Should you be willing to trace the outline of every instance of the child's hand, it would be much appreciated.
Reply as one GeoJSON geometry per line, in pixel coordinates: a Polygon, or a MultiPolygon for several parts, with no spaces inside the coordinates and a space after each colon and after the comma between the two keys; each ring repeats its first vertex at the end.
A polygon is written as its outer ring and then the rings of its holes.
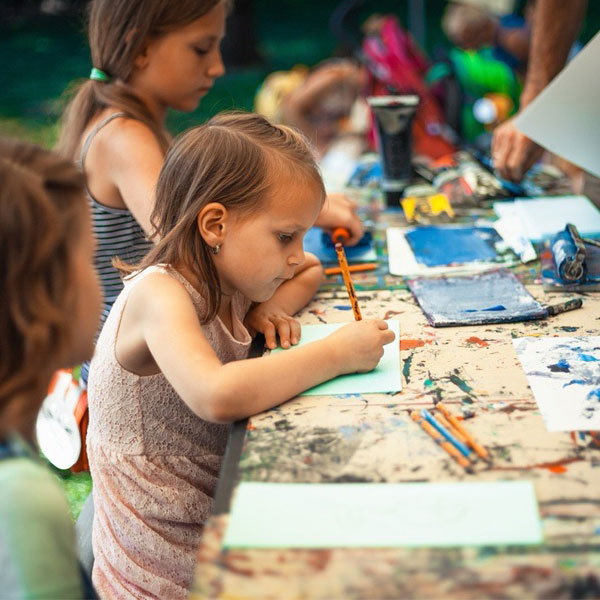
{"type": "Polygon", "coordinates": [[[266,345],[269,349],[273,349],[277,347],[277,343],[276,336],[279,335],[281,347],[287,348],[298,343],[301,335],[301,327],[297,320],[290,316],[282,309],[271,301],[259,304],[249,311],[245,320],[245,324],[253,329],[257,332],[264,333],[266,345]]]}
{"type": "Polygon", "coordinates": [[[357,207],[356,203],[343,193],[333,193],[328,195],[315,224],[319,227],[331,232],[338,227],[342,227],[348,230],[350,234],[350,238],[346,244],[350,246],[356,245],[364,235],[364,227],[357,213],[357,207]]]}
{"type": "Polygon", "coordinates": [[[329,336],[327,340],[331,342],[332,352],[337,358],[341,374],[357,372],[368,372],[376,367],[384,353],[383,346],[393,342],[395,338],[394,332],[389,329],[387,323],[381,320],[363,320],[351,323],[341,328],[329,336]]]}

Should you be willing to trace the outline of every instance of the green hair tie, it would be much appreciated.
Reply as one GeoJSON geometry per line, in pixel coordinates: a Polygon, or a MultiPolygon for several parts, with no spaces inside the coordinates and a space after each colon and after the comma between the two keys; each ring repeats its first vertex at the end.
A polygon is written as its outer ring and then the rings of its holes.
{"type": "Polygon", "coordinates": [[[111,78],[103,71],[97,68],[93,67],[90,72],[89,79],[97,81],[106,82],[110,82],[111,78]]]}

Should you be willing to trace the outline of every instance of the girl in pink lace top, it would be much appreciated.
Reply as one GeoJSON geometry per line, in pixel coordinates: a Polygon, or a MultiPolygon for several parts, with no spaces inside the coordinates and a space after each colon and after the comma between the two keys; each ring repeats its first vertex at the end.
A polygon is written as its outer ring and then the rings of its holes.
{"type": "Polygon", "coordinates": [[[217,117],[179,137],[168,154],[158,182],[152,219],[158,243],[138,266],[118,265],[129,276],[102,330],[90,371],[88,453],[94,484],[95,515],[93,533],[95,560],[93,580],[102,595],[111,598],[184,598],[193,573],[196,548],[209,511],[228,434],[228,423],[264,411],[315,385],[340,374],[374,368],[393,335],[382,320],[351,323],[323,340],[279,354],[246,360],[252,331],[264,333],[268,347],[275,348],[277,334],[284,349],[298,343],[301,326],[291,317],[312,298],[323,277],[318,259],[303,253],[304,233],[312,226],[322,206],[325,190],[305,139],[291,129],[275,126],[257,115],[234,113],[217,117]]]}

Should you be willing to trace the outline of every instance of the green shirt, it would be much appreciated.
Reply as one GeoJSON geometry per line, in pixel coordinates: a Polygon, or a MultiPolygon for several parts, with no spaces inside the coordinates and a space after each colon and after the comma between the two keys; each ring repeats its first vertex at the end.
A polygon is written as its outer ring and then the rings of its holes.
{"type": "Polygon", "coordinates": [[[50,598],[55,599],[82,598],[84,594],[82,581],[75,549],[75,533],[64,494],[51,472],[38,460],[32,449],[16,436],[8,439],[8,445],[20,456],[3,458],[0,462],[0,597],[5,598],[50,598]]]}

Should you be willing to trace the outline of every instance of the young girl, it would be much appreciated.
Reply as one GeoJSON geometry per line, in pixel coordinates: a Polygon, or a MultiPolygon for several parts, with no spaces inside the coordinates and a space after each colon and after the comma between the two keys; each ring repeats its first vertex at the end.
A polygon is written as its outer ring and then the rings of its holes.
{"type": "MultiPolygon", "coordinates": [[[[68,158],[79,161],[88,179],[88,189],[92,210],[94,232],[98,243],[95,260],[104,292],[105,303],[102,323],[123,286],[118,272],[111,263],[115,256],[129,262],[138,262],[152,246],[147,239],[156,183],[170,140],[165,124],[167,108],[191,112],[224,71],[219,44],[224,36],[228,0],[92,0],[88,31],[93,67],[89,80],[81,86],[65,112],[57,149],[68,158]]],[[[356,243],[362,235],[362,227],[355,208],[347,198],[337,196],[328,204],[321,217],[322,225],[330,229],[340,226],[348,228],[352,235],[351,243],[356,243]]],[[[87,367],[83,367],[82,376],[87,380],[87,367]]]]}
{"type": "Polygon", "coordinates": [[[82,175],[72,164],[40,148],[19,142],[0,139],[0,286],[2,297],[0,304],[0,596],[14,598],[81,598],[96,597],[77,562],[74,530],[64,495],[54,477],[37,458],[33,445],[35,419],[54,370],[87,359],[91,356],[101,306],[100,287],[92,265],[94,246],[82,175]]]}
{"type": "Polygon", "coordinates": [[[383,321],[362,321],[348,325],[324,340],[263,358],[247,359],[251,338],[249,330],[264,333],[269,348],[275,347],[276,333],[285,349],[299,342],[301,326],[291,317],[311,299],[323,278],[317,258],[303,255],[302,239],[317,217],[324,199],[323,185],[309,149],[300,134],[284,126],[274,126],[258,115],[234,114],[218,116],[181,137],[169,151],[158,182],[153,219],[158,243],[143,261],[130,273],[100,335],[90,373],[88,451],[94,486],[94,583],[107,597],[184,598],[193,573],[196,547],[210,509],[229,429],[226,424],[273,407],[312,386],[343,373],[373,369],[394,336],[383,321]]]}

